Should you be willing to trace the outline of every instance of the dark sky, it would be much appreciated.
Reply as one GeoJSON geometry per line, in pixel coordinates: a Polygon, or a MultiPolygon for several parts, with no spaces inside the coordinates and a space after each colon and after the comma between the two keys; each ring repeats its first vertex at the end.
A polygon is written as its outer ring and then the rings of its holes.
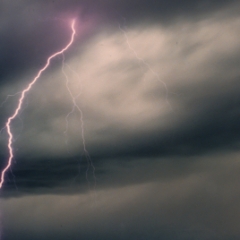
{"type": "Polygon", "coordinates": [[[173,1],[99,0],[11,1],[0,2],[0,129],[0,166],[2,170],[6,166],[9,155],[7,147],[8,137],[5,125],[7,120],[13,113],[21,92],[35,77],[50,55],[62,49],[70,40],[72,19],[76,20],[76,35],[70,48],[62,55],[57,56],[26,95],[22,109],[12,123],[14,157],[11,168],[7,171],[1,192],[0,219],[1,240],[90,239],[143,240],[231,240],[240,239],[239,223],[240,215],[240,148],[240,22],[238,1],[207,0],[201,1],[173,1]]]}

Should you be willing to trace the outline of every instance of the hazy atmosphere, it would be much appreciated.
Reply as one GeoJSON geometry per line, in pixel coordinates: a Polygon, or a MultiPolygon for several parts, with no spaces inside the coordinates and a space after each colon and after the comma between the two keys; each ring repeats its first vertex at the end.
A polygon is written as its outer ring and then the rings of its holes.
{"type": "Polygon", "coordinates": [[[240,240],[240,229],[238,223],[240,219],[240,50],[240,4],[236,1],[208,0],[198,1],[114,0],[69,0],[41,1],[31,0],[7,1],[0,2],[0,170],[5,169],[9,156],[6,123],[15,110],[22,91],[45,65],[49,56],[63,49],[70,41],[72,34],[71,24],[74,19],[76,33],[72,44],[65,52],[52,59],[49,66],[26,94],[20,112],[11,123],[13,138],[12,146],[14,155],[12,163],[5,175],[5,180],[0,191],[0,240],[46,240],[50,239],[69,240],[88,239],[97,240],[240,240]]]}

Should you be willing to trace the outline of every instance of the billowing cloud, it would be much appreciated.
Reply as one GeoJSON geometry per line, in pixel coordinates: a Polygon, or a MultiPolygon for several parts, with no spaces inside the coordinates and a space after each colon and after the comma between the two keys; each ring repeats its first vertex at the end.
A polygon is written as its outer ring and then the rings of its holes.
{"type": "MultiPolygon", "coordinates": [[[[159,239],[235,239],[239,238],[238,222],[239,138],[239,63],[240,57],[238,4],[234,1],[225,2],[221,1],[185,2],[156,2],[117,1],[109,3],[103,0],[96,3],[92,1],[43,1],[39,3],[25,1],[2,3],[1,26],[1,40],[2,51],[0,79],[1,116],[0,121],[2,127],[15,107],[20,92],[44,64],[48,55],[62,48],[70,38],[69,19],[77,18],[77,37],[68,53],[53,60],[49,69],[45,72],[27,95],[21,113],[13,122],[14,142],[14,161],[2,190],[2,234],[4,239],[44,239],[54,235],[59,239],[159,239]],[[65,73],[69,79],[68,85],[80,109],[74,108],[72,99],[66,87],[67,81],[65,73]]],[[[6,129],[2,129],[0,137],[1,167],[5,165],[8,154],[6,129]]]]}

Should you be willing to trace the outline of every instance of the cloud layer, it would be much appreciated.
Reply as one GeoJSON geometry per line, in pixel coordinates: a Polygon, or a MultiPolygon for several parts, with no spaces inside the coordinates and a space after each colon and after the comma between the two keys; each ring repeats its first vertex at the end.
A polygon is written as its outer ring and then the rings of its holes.
{"type": "MultiPolygon", "coordinates": [[[[181,5],[176,1],[161,2],[118,1],[110,2],[103,0],[98,2],[90,1],[44,1],[40,3],[25,1],[0,3],[1,41],[0,101],[1,113],[0,122],[2,127],[12,112],[18,98],[19,93],[45,63],[47,56],[63,47],[70,38],[69,19],[77,17],[77,36],[69,52],[53,60],[49,69],[45,72],[26,97],[23,109],[13,123],[15,157],[12,168],[7,174],[5,183],[1,193],[3,239],[44,239],[54,237],[58,239],[172,239],[239,239],[238,223],[239,139],[239,101],[240,19],[237,13],[239,6],[236,1],[190,1],[182,1],[181,5]],[[67,83],[80,109],[74,108],[73,101],[67,89],[67,83]]],[[[6,147],[7,135],[3,128],[0,136],[1,166],[5,166],[8,153],[6,147]]]]}

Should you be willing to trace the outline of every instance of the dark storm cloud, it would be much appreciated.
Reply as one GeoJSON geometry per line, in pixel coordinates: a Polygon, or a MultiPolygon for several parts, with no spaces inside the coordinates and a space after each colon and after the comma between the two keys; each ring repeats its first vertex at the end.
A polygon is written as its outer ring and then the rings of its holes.
{"type": "Polygon", "coordinates": [[[149,20],[165,20],[167,24],[167,22],[179,17],[194,17],[204,15],[227,6],[230,6],[238,2],[235,0],[227,1],[221,0],[219,1],[215,0],[193,1],[185,0],[180,2],[176,0],[164,1],[157,1],[153,0],[147,1],[138,0],[124,1],[119,0],[111,1],[104,0],[96,1],[75,1],[77,0],[66,1],[53,1],[49,3],[48,1],[45,2],[48,6],[58,11],[67,10],[72,12],[74,8],[78,7],[83,9],[83,13],[88,13],[94,12],[100,15],[105,15],[106,19],[110,17],[118,21],[120,17],[126,18],[131,21],[140,21],[138,22],[149,20]]]}
{"type": "MultiPolygon", "coordinates": [[[[177,178],[183,174],[189,175],[193,170],[189,171],[190,162],[183,158],[204,155],[211,153],[235,151],[239,149],[239,107],[239,94],[236,82],[225,94],[214,96],[213,90],[204,91],[201,95],[203,99],[195,99],[191,97],[191,103],[185,104],[186,109],[191,113],[190,109],[200,109],[199,114],[192,116],[178,129],[174,130],[170,129],[167,133],[162,133],[161,130],[151,133],[146,133],[143,138],[139,135],[124,137],[124,142],[115,140],[105,148],[101,145],[102,149],[89,149],[96,169],[97,183],[98,188],[105,187],[137,183],[152,181],[157,178],[152,173],[151,167],[148,170],[150,174],[146,176],[146,167],[149,163],[152,167],[156,161],[162,162],[160,169],[158,172],[160,179],[171,178],[177,178]],[[144,158],[147,165],[143,164],[138,158],[144,158]],[[109,177],[112,179],[111,184],[107,183],[109,177]],[[172,168],[177,168],[174,172],[174,176],[172,173],[172,168]],[[162,160],[168,158],[168,163],[162,160]],[[125,178],[130,174],[131,178],[125,178]],[[140,171],[144,168],[144,172],[140,171]],[[180,166],[176,163],[179,162],[180,166]]],[[[19,159],[13,166],[13,176],[10,171],[8,175],[10,182],[6,181],[5,191],[13,189],[14,195],[20,193],[15,191],[15,184],[13,180],[17,178],[17,186],[21,190],[20,194],[33,193],[37,191],[50,192],[55,188],[67,186],[67,193],[80,192],[75,186],[81,187],[81,192],[87,190],[86,180],[86,171],[88,171],[88,177],[91,184],[95,184],[92,174],[92,169],[87,170],[88,166],[84,157],[80,155],[74,159],[68,158],[64,159],[54,158],[42,160],[19,159]],[[74,189],[69,188],[69,183],[74,189]]],[[[206,89],[205,85],[202,89],[206,89]]]]}
{"type": "MultiPolygon", "coordinates": [[[[187,87],[184,91],[188,90],[189,99],[183,104],[187,118],[185,122],[177,129],[161,130],[152,132],[145,134],[143,138],[136,136],[129,137],[127,141],[122,144],[122,148],[118,146],[115,154],[119,156],[122,154],[126,157],[131,156],[151,156],[155,157],[172,156],[184,156],[199,155],[213,152],[238,150],[240,137],[239,134],[240,128],[239,124],[240,114],[239,108],[240,104],[239,78],[232,80],[228,79],[228,81],[232,82],[231,86],[227,89],[219,91],[215,79],[207,81],[207,83],[198,86],[199,95],[191,96],[191,91],[194,95],[195,90],[187,87]]],[[[173,112],[172,117],[178,117],[178,113],[173,112]]]]}
{"type": "MultiPolygon", "coordinates": [[[[67,8],[61,9],[63,10],[58,9],[58,4],[54,5],[54,1],[47,2],[29,1],[20,1],[15,3],[9,2],[1,3],[0,7],[2,13],[0,18],[1,20],[1,26],[0,30],[1,34],[0,46],[1,44],[0,73],[0,81],[3,83],[9,82],[12,78],[16,79],[16,77],[21,75],[26,72],[34,73],[41,67],[43,67],[46,62],[46,58],[55,51],[61,48],[68,40],[69,27],[68,22],[65,21],[63,16],[61,15],[63,11],[67,12],[67,8]]],[[[66,16],[69,18],[77,17],[79,13],[66,16]]],[[[76,10],[77,4],[70,9],[77,11],[76,10]]],[[[80,20],[84,21],[82,15],[80,20]]],[[[82,36],[81,41],[84,40],[82,36]]]]}
{"type": "MultiPolygon", "coordinates": [[[[76,186],[81,188],[80,192],[84,192],[88,191],[90,187],[94,184],[93,171],[84,158],[80,156],[73,159],[68,158],[66,159],[42,159],[30,161],[29,158],[26,162],[24,159],[19,159],[19,164],[13,164],[14,170],[9,172],[6,177],[5,192],[2,196],[6,197],[11,196],[21,196],[27,194],[35,194],[36,192],[49,193],[61,193],[63,189],[67,189],[66,194],[76,193],[76,186]],[[58,190],[54,190],[55,187],[58,190]]],[[[101,175],[101,170],[97,170],[95,174],[101,175]]]]}
{"type": "MultiPolygon", "coordinates": [[[[233,189],[239,181],[239,162],[230,161],[231,168],[226,165],[225,158],[220,159],[215,159],[209,167],[202,172],[192,174],[187,177],[175,179],[170,179],[156,183],[145,184],[101,191],[98,190],[95,194],[97,201],[91,206],[91,200],[84,195],[60,196],[54,195],[30,196],[26,196],[22,198],[14,198],[2,200],[2,205],[8,213],[3,222],[7,225],[12,227],[6,229],[6,235],[7,239],[14,239],[14,235],[17,234],[28,237],[36,235],[41,239],[51,234],[63,239],[70,236],[74,239],[80,236],[93,239],[142,239],[140,237],[154,239],[174,239],[178,240],[187,239],[219,239],[224,240],[237,238],[239,235],[238,220],[239,210],[239,193],[233,189]],[[29,214],[24,214],[21,219],[15,218],[15,213],[22,215],[27,207],[29,214]],[[53,211],[58,213],[53,215],[53,211]],[[27,233],[23,232],[24,228],[27,233]],[[29,229],[25,229],[27,225],[29,229]]],[[[195,167],[202,169],[206,167],[205,163],[198,162],[195,167]]]]}
{"type": "MultiPolygon", "coordinates": [[[[71,78],[71,87],[76,95],[81,91],[78,102],[83,112],[86,145],[94,167],[84,150],[79,112],[75,111],[69,118],[69,124],[66,128],[66,117],[72,109],[72,103],[66,90],[66,81],[61,70],[61,59],[57,59],[38,84],[28,95],[24,104],[24,109],[14,123],[14,159],[12,167],[7,173],[1,194],[0,229],[1,239],[7,240],[20,239],[111,239],[214,240],[239,240],[239,168],[240,71],[239,22],[237,1],[152,1],[109,1],[105,0],[93,1],[47,1],[36,1],[0,2],[0,77],[2,102],[10,94],[16,93],[36,72],[44,63],[48,54],[62,47],[69,39],[69,26],[61,19],[78,16],[85,23],[94,18],[94,28],[84,37],[79,35],[71,51],[66,54],[65,70],[71,78]],[[168,86],[168,99],[166,99],[166,90],[162,81],[168,86]],[[78,72],[73,74],[66,66],[78,72]]],[[[1,105],[1,120],[4,124],[17,97],[15,96],[1,105]]],[[[6,132],[3,128],[1,132],[1,165],[5,164],[7,154],[6,145],[6,132]]]]}
{"type": "Polygon", "coordinates": [[[11,77],[15,77],[22,73],[30,70],[35,71],[45,63],[46,56],[52,53],[53,49],[59,49],[67,40],[67,35],[63,33],[63,27],[55,20],[65,17],[79,16],[83,20],[85,16],[92,15],[96,15],[108,23],[113,20],[117,23],[127,24],[129,25],[133,22],[140,24],[144,24],[149,21],[161,21],[162,24],[174,21],[174,19],[183,18],[192,18],[197,16],[200,18],[211,12],[233,4],[237,1],[211,1],[207,0],[203,1],[163,1],[112,1],[72,1],[32,1],[2,2],[0,6],[1,16],[1,29],[0,27],[1,37],[0,44],[1,48],[0,69],[0,81],[3,82],[9,81],[11,77]]]}
{"type": "MultiPolygon", "coordinates": [[[[167,158],[171,161],[176,158],[192,157],[215,153],[220,151],[225,152],[239,149],[239,143],[239,126],[238,122],[239,116],[239,80],[238,73],[234,77],[230,75],[238,69],[239,57],[239,48],[234,45],[233,49],[233,55],[226,44],[226,52],[214,54],[205,57],[206,64],[195,70],[194,75],[189,77],[183,74],[182,78],[187,78],[187,82],[177,87],[176,95],[169,93],[169,102],[178,102],[178,108],[174,107],[164,118],[158,117],[154,119],[155,128],[145,131],[144,128],[148,127],[148,123],[129,130],[118,124],[106,120],[107,127],[93,133],[97,135],[100,131],[100,136],[115,136],[109,141],[102,141],[87,146],[96,168],[96,175],[104,180],[107,176],[111,176],[112,169],[105,164],[113,159],[118,159],[114,171],[125,172],[120,163],[126,162],[129,169],[131,161],[136,163],[138,158],[147,158],[146,162],[156,158],[161,162],[163,158],[167,158]],[[210,68],[214,73],[210,76],[202,76],[202,71],[208,72],[210,68]],[[174,122],[169,126],[161,127],[161,121],[174,122]],[[200,80],[194,80],[198,75],[200,80]]],[[[42,156],[42,151],[35,153],[34,162],[26,155],[21,157],[21,142],[31,147],[34,152],[39,141],[33,139],[29,142],[30,137],[38,138],[41,133],[51,132],[51,120],[46,120],[52,108],[51,102],[41,106],[35,92],[34,96],[36,104],[28,110],[36,118],[24,124],[31,126],[31,122],[36,121],[40,129],[35,131],[25,128],[24,131],[31,131],[31,135],[21,136],[20,144],[16,143],[15,148],[19,148],[17,164],[13,165],[13,174],[7,174],[10,180],[7,184],[7,189],[15,189],[13,178],[17,179],[17,186],[25,192],[31,192],[53,188],[66,185],[72,180],[71,176],[78,176],[72,185],[82,185],[86,184],[85,173],[87,168],[85,160],[78,151],[74,160],[71,156],[62,156],[59,161],[59,156],[42,156]],[[34,110],[37,105],[38,111],[34,110]],[[39,111],[41,107],[44,112],[39,111]]],[[[207,23],[201,27],[196,24],[191,27],[192,35],[187,32],[177,62],[186,61],[189,65],[191,57],[197,55],[192,61],[197,62],[208,43],[212,41],[214,46],[218,44],[217,38],[204,40],[205,34],[196,40],[190,38],[199,32],[194,32],[195,28],[204,28],[207,23]]],[[[126,68],[131,65],[135,73],[139,67],[139,63],[134,59],[135,63],[123,60],[115,62],[111,59],[107,66],[100,67],[105,55],[101,55],[100,60],[95,66],[115,76],[123,68],[129,76],[131,72],[126,68]]],[[[50,34],[50,27],[44,28],[46,22],[42,22],[42,15],[41,21],[37,20],[28,27],[22,34],[21,44],[25,42],[26,34],[32,35],[30,30],[40,24],[41,34],[55,38],[55,33],[50,34]]],[[[114,183],[121,185],[154,180],[155,176],[142,177],[125,180],[120,173],[119,181],[114,183]]],[[[39,12],[39,16],[43,13],[43,9],[48,6],[49,12],[62,11],[66,6],[66,2],[61,2],[55,10],[55,2],[45,6],[42,2],[39,12]]],[[[159,87],[155,91],[147,92],[144,96],[144,102],[155,98],[160,100],[159,87]]],[[[211,35],[209,32],[219,32],[219,26],[213,25],[205,36],[211,35]]],[[[59,109],[54,105],[54,113],[61,112],[63,103],[58,102],[59,109]]],[[[175,41],[181,41],[182,36],[175,35],[174,40],[174,45],[178,46],[175,41]]],[[[107,98],[109,103],[114,103],[114,93],[107,98]]],[[[209,9],[218,9],[222,6],[220,1],[218,5],[209,9]]],[[[136,120],[133,116],[129,115],[128,122],[136,120]]],[[[46,97],[40,89],[38,94],[45,99],[46,97]]],[[[121,105],[121,101],[116,101],[116,110],[121,105]]],[[[101,115],[93,115],[94,119],[100,119],[101,115]]],[[[90,169],[90,182],[94,184],[90,169]]],[[[214,21],[209,14],[209,24],[214,21]]],[[[130,81],[128,81],[125,89],[129,89],[130,81]]],[[[132,12],[134,17],[139,6],[132,12]]],[[[60,33],[60,26],[56,34],[58,38],[60,33]]],[[[69,9],[77,3],[69,4],[69,9]]],[[[177,18],[181,12],[175,11],[177,18]]],[[[18,35],[22,32],[19,30],[15,27],[18,35]]],[[[93,114],[86,112],[87,118],[93,114]]],[[[151,1],[146,9],[151,8],[151,1]]],[[[85,49],[90,51],[91,45],[85,49]]],[[[56,148],[60,152],[62,146],[56,148]]],[[[30,16],[26,15],[27,23],[30,16]]],[[[57,92],[59,97],[60,91],[55,88],[57,92]]],[[[31,58],[37,58],[34,53],[31,58]]],[[[212,51],[211,44],[208,52],[212,51]]],[[[46,85],[45,89],[52,88],[46,85]]],[[[180,6],[174,5],[178,10],[180,6]]],[[[19,47],[22,51],[27,49],[19,47]]],[[[18,6],[24,8],[24,4],[18,6]]],[[[32,52],[26,50],[26,54],[32,52]]],[[[220,25],[225,22],[221,20],[220,25]]],[[[175,78],[179,77],[177,72],[175,78]]],[[[92,107],[98,109],[97,105],[92,107]]],[[[213,2],[208,3],[214,6],[213,2]]],[[[125,2],[120,2],[124,6],[125,2]]],[[[187,7],[183,4],[182,8],[187,7]]],[[[190,3],[189,8],[193,7],[190,3]]],[[[33,44],[32,49],[36,48],[33,44]]],[[[107,111],[106,115],[111,113],[107,111]]],[[[20,81],[17,77],[16,81],[20,81]]],[[[103,92],[105,91],[103,84],[103,92]]],[[[90,86],[90,90],[94,92],[90,86]]]]}

